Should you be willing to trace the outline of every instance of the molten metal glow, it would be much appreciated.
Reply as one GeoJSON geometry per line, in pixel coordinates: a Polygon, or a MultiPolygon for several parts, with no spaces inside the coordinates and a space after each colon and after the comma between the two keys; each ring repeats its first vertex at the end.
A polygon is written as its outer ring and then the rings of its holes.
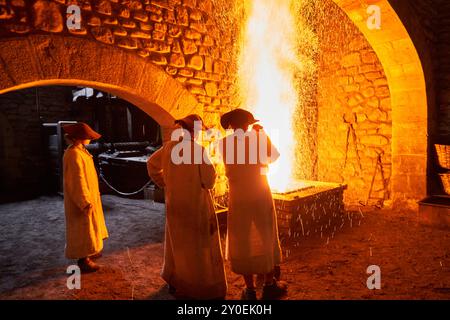
{"type": "Polygon", "coordinates": [[[292,119],[298,103],[298,92],[295,87],[295,65],[299,63],[299,59],[297,55],[296,22],[292,7],[293,0],[253,0],[248,9],[249,15],[245,27],[241,52],[239,73],[241,94],[243,101],[243,107],[254,113],[255,117],[260,120],[264,128],[280,152],[281,156],[275,163],[270,166],[268,177],[272,191],[279,192],[284,192],[294,187],[293,169],[295,157],[294,133],[292,119]]]}

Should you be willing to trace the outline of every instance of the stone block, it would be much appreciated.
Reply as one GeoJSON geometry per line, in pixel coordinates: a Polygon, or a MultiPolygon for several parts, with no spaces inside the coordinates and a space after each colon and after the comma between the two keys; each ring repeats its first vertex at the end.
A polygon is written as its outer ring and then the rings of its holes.
{"type": "Polygon", "coordinates": [[[168,64],[166,57],[164,55],[158,54],[152,54],[151,59],[151,61],[155,64],[160,66],[164,66],[168,64]]]}
{"type": "Polygon", "coordinates": [[[105,15],[112,15],[112,6],[110,1],[105,0],[101,0],[100,2],[99,0],[95,8],[98,13],[105,15]]]}
{"type": "Polygon", "coordinates": [[[143,11],[136,11],[138,12],[134,12],[133,16],[135,20],[137,20],[141,22],[147,22],[149,19],[148,15],[143,11]]]}
{"type": "Polygon", "coordinates": [[[373,97],[375,94],[375,89],[373,87],[370,87],[363,89],[361,92],[364,97],[367,98],[373,97]]]}
{"type": "Polygon", "coordinates": [[[87,24],[90,26],[101,26],[101,19],[99,17],[95,16],[91,16],[88,20],[87,24]]]}
{"type": "Polygon", "coordinates": [[[390,95],[389,87],[387,86],[382,86],[377,88],[376,89],[376,96],[381,98],[385,97],[389,97],[390,95]]]}
{"type": "Polygon", "coordinates": [[[181,28],[177,26],[171,25],[170,25],[168,29],[168,35],[173,38],[177,38],[181,36],[182,32],[181,28]]]}
{"type": "Polygon", "coordinates": [[[141,1],[137,0],[130,0],[132,1],[128,1],[128,5],[131,11],[139,11],[144,9],[143,5],[142,5],[141,1]]]}
{"type": "Polygon", "coordinates": [[[360,143],[361,143],[367,146],[382,146],[389,145],[389,139],[384,136],[380,135],[369,135],[365,136],[359,137],[360,143]]]}
{"type": "Polygon", "coordinates": [[[361,57],[364,64],[373,64],[379,61],[375,53],[373,52],[365,52],[367,53],[363,53],[361,57]]]}
{"type": "Polygon", "coordinates": [[[205,89],[208,96],[213,97],[217,96],[217,90],[218,92],[217,84],[213,82],[209,82],[205,84],[205,89]]]}
{"type": "Polygon", "coordinates": [[[183,0],[183,5],[191,8],[196,8],[197,6],[197,0],[183,0]]]}
{"type": "Polygon", "coordinates": [[[194,20],[195,21],[200,21],[204,18],[203,17],[202,11],[201,11],[197,9],[192,9],[190,15],[190,19],[194,20]]]}
{"type": "Polygon", "coordinates": [[[117,40],[117,44],[119,47],[131,50],[137,49],[138,47],[138,45],[136,39],[132,38],[121,38],[117,40]]]}
{"type": "Polygon", "coordinates": [[[131,14],[129,8],[125,6],[119,9],[118,15],[119,17],[127,19],[130,18],[131,14]]]}
{"type": "Polygon", "coordinates": [[[154,30],[152,33],[152,37],[154,40],[163,41],[165,40],[165,33],[164,33],[157,31],[154,30]]]}
{"type": "Polygon", "coordinates": [[[180,69],[179,71],[179,75],[186,77],[192,77],[194,76],[194,72],[192,70],[188,69],[180,69]]]}
{"type": "Polygon", "coordinates": [[[202,80],[193,78],[191,78],[186,81],[189,85],[190,84],[198,86],[202,86],[203,82],[202,80]]]}
{"type": "Polygon", "coordinates": [[[378,109],[380,105],[379,99],[377,97],[373,97],[371,98],[367,101],[367,105],[368,107],[378,109]]]}
{"type": "Polygon", "coordinates": [[[113,31],[113,35],[115,36],[124,37],[128,35],[128,33],[126,29],[122,27],[119,26],[119,27],[114,28],[113,31]]]}
{"type": "Polygon", "coordinates": [[[110,26],[115,26],[119,24],[118,19],[114,17],[107,17],[103,19],[103,25],[110,26]]]}
{"type": "Polygon", "coordinates": [[[64,24],[62,15],[58,4],[48,1],[39,0],[34,3],[33,8],[33,15],[34,27],[39,30],[56,33],[63,31],[63,26],[64,24]]]}
{"type": "Polygon", "coordinates": [[[170,4],[168,0],[152,0],[151,3],[153,5],[159,8],[163,9],[172,10],[173,8],[171,4],[170,4]]]}
{"type": "Polygon", "coordinates": [[[199,9],[205,12],[210,15],[213,13],[213,2],[210,0],[198,0],[198,5],[199,9]]]}
{"type": "Polygon", "coordinates": [[[153,13],[151,13],[150,16],[150,21],[157,23],[159,23],[163,21],[163,16],[159,14],[153,13]]]}
{"type": "Polygon", "coordinates": [[[355,92],[359,91],[360,87],[359,88],[359,84],[349,84],[344,87],[345,92],[349,93],[351,92],[355,92]]]}
{"type": "Polygon", "coordinates": [[[189,89],[192,94],[195,94],[206,95],[206,93],[205,89],[201,86],[190,86],[189,89]]]}
{"type": "Polygon", "coordinates": [[[356,114],[356,119],[357,123],[361,123],[367,120],[367,118],[366,114],[361,113],[357,113],[359,114],[356,114]]]}
{"type": "Polygon", "coordinates": [[[188,67],[193,69],[196,70],[202,70],[203,68],[204,63],[203,62],[203,58],[199,55],[195,55],[191,57],[188,64],[188,67]]]}
{"type": "Polygon", "coordinates": [[[196,53],[198,50],[197,46],[196,46],[194,41],[189,39],[182,39],[182,49],[184,54],[186,55],[190,55],[196,53]]]}
{"type": "Polygon", "coordinates": [[[200,40],[202,38],[202,34],[196,31],[191,29],[187,29],[184,33],[184,35],[187,39],[194,40],[200,40]]]}
{"type": "Polygon", "coordinates": [[[369,72],[365,73],[366,80],[367,79],[373,81],[373,80],[378,79],[383,77],[381,76],[383,76],[381,72],[377,71],[373,72],[369,72]]]}
{"type": "Polygon", "coordinates": [[[205,34],[207,31],[206,25],[200,22],[191,22],[190,24],[190,28],[193,30],[197,31],[197,32],[205,34]]]}
{"type": "Polygon", "coordinates": [[[205,72],[211,73],[212,71],[213,73],[213,59],[210,57],[205,57],[204,60],[204,66],[205,72]]]}
{"type": "Polygon", "coordinates": [[[204,35],[203,38],[203,39],[202,45],[204,46],[208,46],[206,47],[212,46],[214,45],[214,41],[212,37],[208,35],[204,35]]]}
{"type": "Polygon", "coordinates": [[[373,82],[376,87],[387,86],[388,86],[388,82],[386,78],[380,78],[382,79],[377,79],[373,82]]]}
{"type": "Polygon", "coordinates": [[[222,62],[216,61],[215,63],[214,61],[213,70],[214,68],[213,72],[216,74],[220,74],[220,75],[225,73],[225,71],[224,64],[222,62]]]}
{"type": "MultiPolygon", "coordinates": [[[[169,75],[173,76],[177,74],[178,70],[176,67],[168,66],[167,66],[165,70],[169,75]]],[[[184,80],[186,80],[185,77],[184,80]]]]}
{"type": "Polygon", "coordinates": [[[175,11],[176,15],[177,23],[178,24],[182,26],[188,26],[189,24],[189,17],[188,10],[184,7],[177,7],[175,11]]]}
{"type": "MultiPolygon", "coordinates": [[[[141,31],[133,31],[130,36],[133,38],[142,39],[151,39],[151,37],[150,33],[145,32],[141,31]]],[[[123,30],[126,32],[124,29],[123,30]]]]}
{"type": "Polygon", "coordinates": [[[172,45],[172,52],[177,53],[182,53],[180,44],[178,40],[175,40],[172,45]]]}
{"type": "Polygon", "coordinates": [[[111,44],[114,43],[114,36],[110,28],[104,27],[94,27],[90,29],[92,34],[96,40],[107,44],[111,44]]]}
{"type": "Polygon", "coordinates": [[[373,122],[376,122],[383,121],[386,119],[383,117],[383,113],[378,109],[373,110],[368,116],[368,119],[373,122]]]}
{"type": "Polygon", "coordinates": [[[183,55],[182,54],[172,53],[170,57],[170,60],[169,65],[179,68],[183,68],[185,65],[185,60],[183,55]]]}
{"type": "Polygon", "coordinates": [[[392,106],[391,108],[391,99],[389,98],[385,98],[380,100],[380,108],[384,111],[386,111],[391,110],[392,106]]]}
{"type": "Polygon", "coordinates": [[[375,64],[366,64],[361,66],[360,65],[359,70],[360,72],[365,74],[366,73],[378,71],[378,69],[375,64]]]}
{"type": "Polygon", "coordinates": [[[136,26],[137,26],[135,22],[130,20],[126,20],[122,22],[122,26],[125,28],[132,29],[136,28],[136,26]]]}
{"type": "Polygon", "coordinates": [[[361,63],[361,57],[359,53],[352,53],[343,57],[343,58],[341,61],[341,65],[346,68],[354,66],[359,66],[361,63]]]}

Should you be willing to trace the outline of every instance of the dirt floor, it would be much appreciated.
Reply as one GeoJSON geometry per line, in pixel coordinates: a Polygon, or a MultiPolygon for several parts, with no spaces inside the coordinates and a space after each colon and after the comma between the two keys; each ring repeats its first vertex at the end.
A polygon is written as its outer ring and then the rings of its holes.
{"type": "MultiPolygon", "coordinates": [[[[46,197],[18,203],[0,205],[0,299],[173,299],[159,275],[163,259],[164,206],[150,201],[125,199],[113,196],[102,196],[110,238],[105,243],[104,256],[98,261],[103,267],[99,272],[82,276],[81,290],[68,290],[66,284],[67,278],[66,267],[75,262],[64,259],[64,216],[62,199],[58,197],[46,197]]],[[[282,278],[289,283],[289,293],[285,299],[450,299],[450,232],[419,225],[416,213],[379,210],[362,214],[332,239],[310,239],[301,241],[284,239],[283,246],[285,260],[282,266],[282,278]],[[366,282],[369,275],[365,272],[370,265],[378,265],[381,269],[382,289],[373,291],[367,289],[366,282]]],[[[227,274],[229,287],[227,299],[239,299],[243,284],[242,279],[231,272],[227,264],[227,274]]]]}

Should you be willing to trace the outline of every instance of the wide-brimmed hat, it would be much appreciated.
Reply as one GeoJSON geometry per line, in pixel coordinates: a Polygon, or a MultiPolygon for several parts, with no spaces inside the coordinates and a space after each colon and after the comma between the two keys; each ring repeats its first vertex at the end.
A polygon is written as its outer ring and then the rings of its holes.
{"type": "Polygon", "coordinates": [[[69,137],[73,139],[84,140],[95,140],[100,138],[101,136],[102,135],[93,130],[90,126],[85,123],[81,122],[78,123],[65,125],[63,127],[64,132],[69,135],[69,137]]]}
{"type": "Polygon", "coordinates": [[[199,115],[195,114],[193,114],[186,116],[187,117],[181,119],[175,120],[175,124],[179,124],[180,125],[185,129],[189,131],[194,131],[194,126],[196,121],[200,121],[202,125],[202,130],[208,130],[208,128],[204,123],[202,119],[199,115]]]}
{"type": "Polygon", "coordinates": [[[238,108],[231,111],[221,116],[220,122],[223,128],[226,130],[232,125],[236,126],[245,125],[251,125],[259,121],[254,118],[253,114],[246,110],[238,108]]]}

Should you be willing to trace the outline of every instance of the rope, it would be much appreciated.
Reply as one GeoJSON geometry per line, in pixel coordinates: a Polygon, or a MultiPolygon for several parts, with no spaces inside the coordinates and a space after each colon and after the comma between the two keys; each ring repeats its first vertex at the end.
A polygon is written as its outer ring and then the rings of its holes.
{"type": "Polygon", "coordinates": [[[143,191],[147,186],[151,184],[151,181],[149,181],[142,187],[138,190],[134,192],[126,193],[127,192],[122,192],[113,187],[106,179],[103,175],[102,171],[100,169],[100,176],[107,186],[114,191],[119,194],[123,196],[130,196],[135,195],[143,191]]]}

